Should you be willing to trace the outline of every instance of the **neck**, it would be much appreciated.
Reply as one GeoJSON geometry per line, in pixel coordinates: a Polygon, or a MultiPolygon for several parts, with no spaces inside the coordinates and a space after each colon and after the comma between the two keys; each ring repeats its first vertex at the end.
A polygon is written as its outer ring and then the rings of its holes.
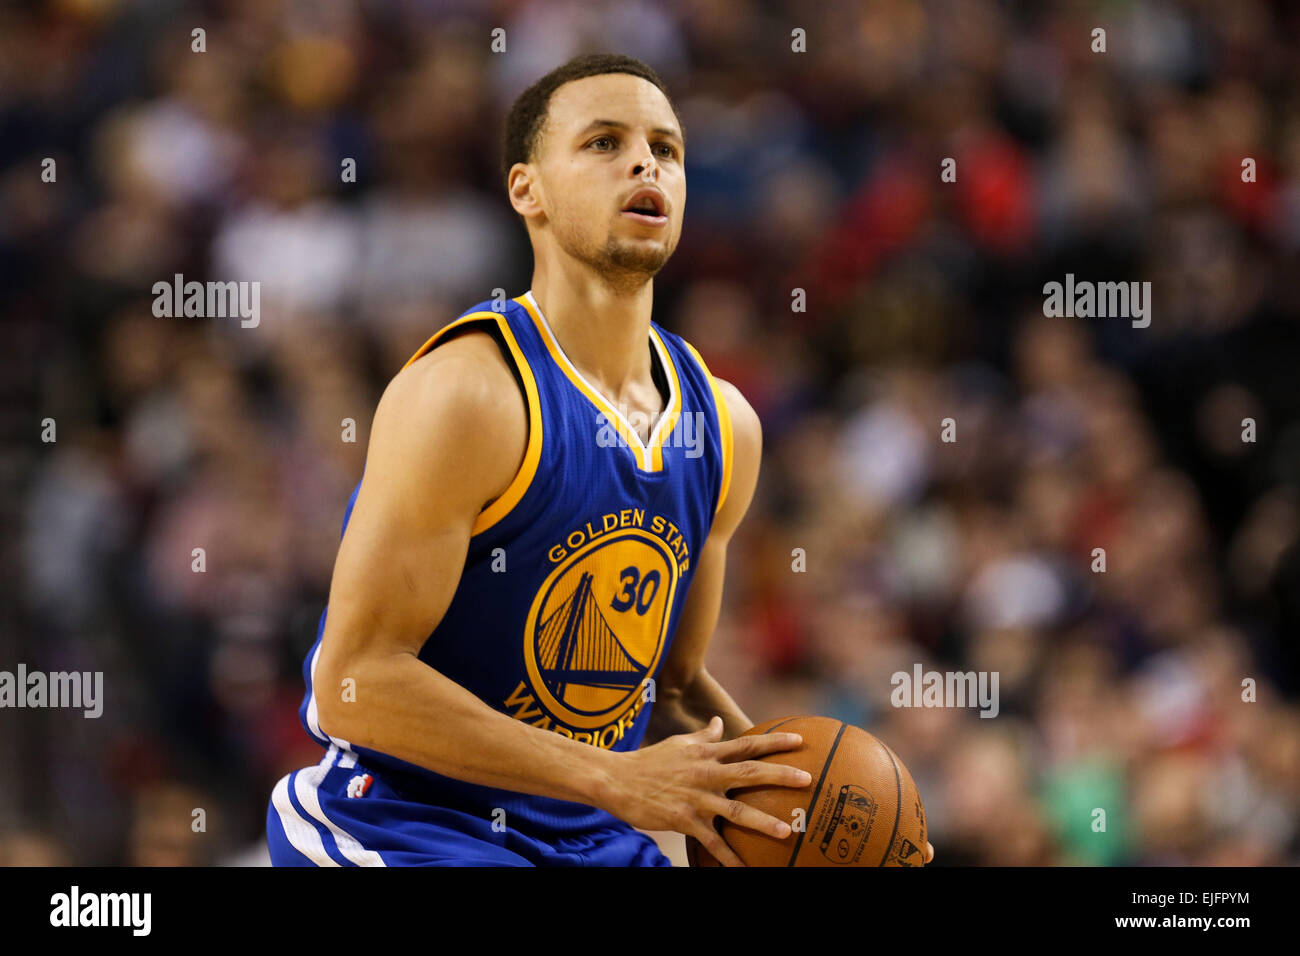
{"type": "Polygon", "coordinates": [[[584,264],[572,260],[548,267],[539,261],[533,273],[531,291],[564,352],[583,375],[609,397],[616,400],[631,388],[652,381],[648,343],[653,295],[653,281],[647,277],[644,281],[611,282],[597,276],[584,264]]]}

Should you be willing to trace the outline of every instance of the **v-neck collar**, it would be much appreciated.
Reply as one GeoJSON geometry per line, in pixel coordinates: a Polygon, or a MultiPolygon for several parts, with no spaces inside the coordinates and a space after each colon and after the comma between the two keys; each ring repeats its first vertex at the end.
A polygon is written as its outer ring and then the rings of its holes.
{"type": "Polygon", "coordinates": [[[640,436],[614,404],[608,398],[585,379],[563,350],[530,290],[515,300],[527,310],[554,362],[570,380],[606,418],[632,453],[640,470],[655,472],[663,469],[663,437],[672,431],[680,411],[680,384],[677,370],[669,352],[652,324],[650,331],[650,342],[669,386],[669,400],[650,434],[648,442],[642,442],[640,436]]]}

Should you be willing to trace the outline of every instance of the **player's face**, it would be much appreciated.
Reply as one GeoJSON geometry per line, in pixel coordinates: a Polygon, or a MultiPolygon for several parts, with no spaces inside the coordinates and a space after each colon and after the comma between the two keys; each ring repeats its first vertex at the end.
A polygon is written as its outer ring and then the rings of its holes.
{"type": "Polygon", "coordinates": [[[602,271],[652,277],[673,253],[679,239],[685,200],[684,145],[673,110],[664,94],[649,81],[627,74],[609,74],[584,78],[561,86],[552,96],[535,157],[539,201],[557,242],[564,251],[602,271]],[[652,157],[653,179],[644,175],[652,157]]]}

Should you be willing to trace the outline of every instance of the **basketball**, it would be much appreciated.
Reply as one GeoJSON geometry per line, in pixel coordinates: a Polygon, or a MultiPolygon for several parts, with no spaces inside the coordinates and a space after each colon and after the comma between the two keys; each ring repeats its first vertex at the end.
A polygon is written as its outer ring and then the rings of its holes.
{"type": "MultiPolygon", "coordinates": [[[[723,820],[718,831],[747,866],[851,867],[922,866],[925,856],[927,822],[921,798],[907,768],[886,744],[863,729],[823,716],[801,716],[766,721],[751,728],[743,736],[779,731],[799,733],[804,741],[798,749],[770,754],[756,759],[793,766],[811,773],[813,783],[806,789],[770,786],[735,789],[728,794],[791,824],[792,834],[781,840],[723,820]]],[[[717,860],[694,838],[687,836],[687,854],[691,866],[720,866],[717,860]]]]}

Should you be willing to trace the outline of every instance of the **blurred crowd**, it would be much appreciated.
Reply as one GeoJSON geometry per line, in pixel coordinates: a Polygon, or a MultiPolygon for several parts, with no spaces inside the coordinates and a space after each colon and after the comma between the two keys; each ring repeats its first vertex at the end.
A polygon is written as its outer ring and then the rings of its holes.
{"type": "Polygon", "coordinates": [[[346,500],[361,472],[371,414],[385,383],[430,333],[495,290],[526,291],[532,260],[497,173],[501,117],[522,87],[576,53],[603,49],[643,58],[668,82],[687,133],[688,201],[681,246],[656,281],[655,319],[687,338],[759,411],[765,444],[759,491],[730,553],[726,604],[708,666],[754,720],[814,712],[853,722],[884,738],[908,765],[923,795],[939,864],[1300,864],[1300,98],[1300,8],[1264,0],[1037,4],[983,0],[490,2],[410,0],[59,0],[0,8],[0,281],[4,294],[0,668],[104,671],[104,716],[54,710],[1,711],[0,863],[258,864],[267,797],[276,778],[321,756],[297,722],[302,662],[326,599],[346,500]],[[154,317],[152,285],[180,273],[188,280],[260,280],[262,321],[154,317]],[[1152,282],[1152,320],[1044,318],[1042,285],[1070,274],[1094,281],[1152,282]],[[925,670],[999,672],[1000,711],[891,707],[891,674],[925,670]]]}

